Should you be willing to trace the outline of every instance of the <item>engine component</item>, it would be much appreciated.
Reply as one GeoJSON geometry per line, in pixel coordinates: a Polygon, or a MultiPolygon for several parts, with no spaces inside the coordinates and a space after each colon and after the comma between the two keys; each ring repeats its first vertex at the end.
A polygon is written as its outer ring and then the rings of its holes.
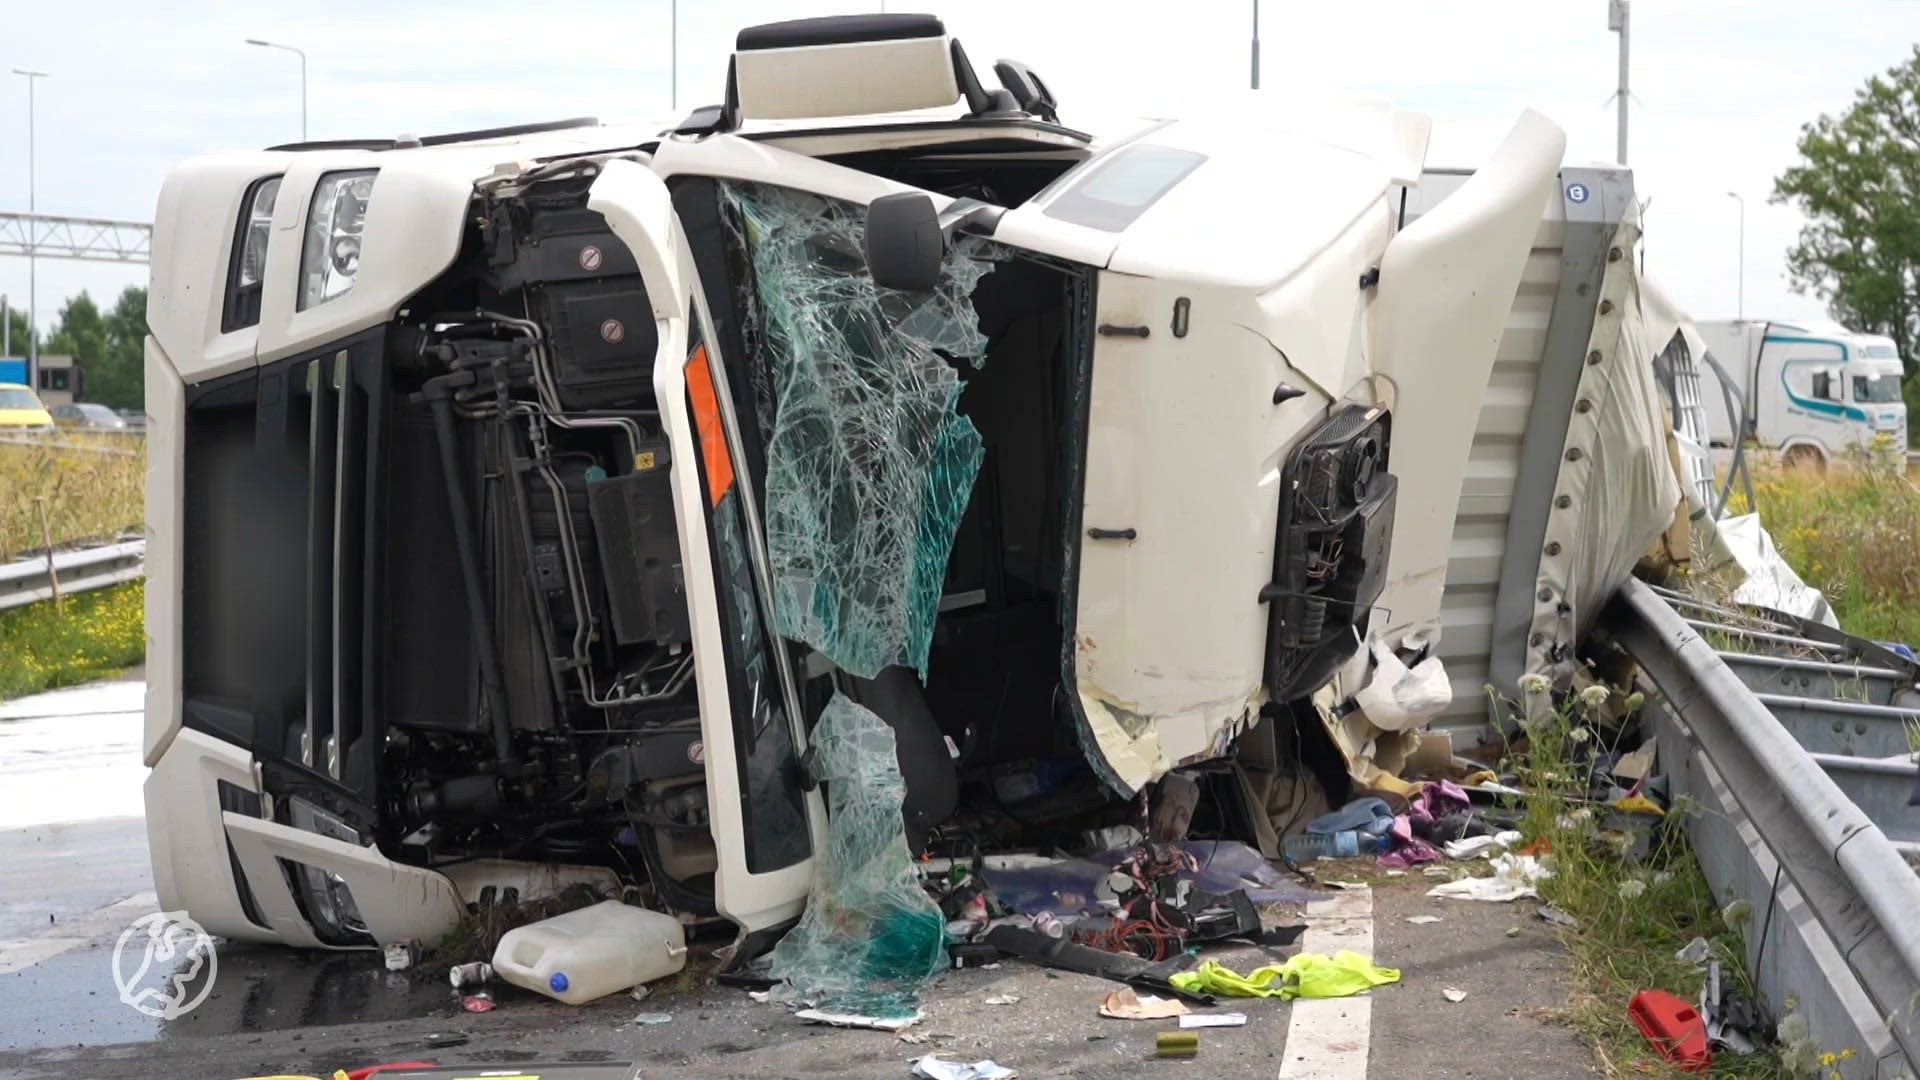
{"type": "Polygon", "coordinates": [[[451,778],[436,785],[424,786],[411,793],[412,809],[417,816],[427,819],[442,818],[484,820],[499,811],[502,799],[499,779],[489,773],[451,778]]]}
{"type": "Polygon", "coordinates": [[[494,241],[487,278],[495,288],[506,291],[531,284],[633,275],[637,273],[637,263],[625,245],[610,231],[603,216],[581,205],[528,208],[512,201],[495,204],[487,222],[494,241]]]}
{"type": "Polygon", "coordinates": [[[618,643],[684,643],[691,637],[673,513],[668,447],[664,440],[646,444],[636,456],[634,472],[589,483],[587,490],[614,637],[618,643]]]}
{"type": "Polygon", "coordinates": [[[637,276],[546,285],[534,292],[541,322],[547,327],[558,402],[567,409],[591,409],[630,405],[651,396],[653,363],[658,339],[646,291],[637,276]]]}

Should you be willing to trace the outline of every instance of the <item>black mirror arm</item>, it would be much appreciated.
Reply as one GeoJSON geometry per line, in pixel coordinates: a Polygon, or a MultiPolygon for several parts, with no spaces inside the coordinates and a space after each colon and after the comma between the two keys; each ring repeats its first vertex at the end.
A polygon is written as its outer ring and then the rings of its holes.
{"type": "Polygon", "coordinates": [[[944,243],[950,248],[953,239],[956,234],[963,232],[973,235],[993,236],[1000,219],[1006,212],[1006,208],[969,198],[955,199],[938,217],[944,243]]]}

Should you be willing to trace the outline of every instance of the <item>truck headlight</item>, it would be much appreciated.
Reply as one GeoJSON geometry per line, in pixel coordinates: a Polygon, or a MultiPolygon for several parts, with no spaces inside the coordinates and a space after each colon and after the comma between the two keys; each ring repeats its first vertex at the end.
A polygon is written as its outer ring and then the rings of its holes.
{"type": "MultiPolygon", "coordinates": [[[[300,897],[303,910],[322,942],[335,945],[369,945],[372,940],[346,882],[340,875],[308,864],[290,862],[291,875],[300,897]]],[[[288,801],[288,820],[295,828],[361,846],[366,843],[358,831],[338,816],[296,796],[288,801]]]]}
{"type": "Polygon", "coordinates": [[[356,170],[323,174],[318,182],[310,208],[302,251],[300,292],[297,308],[304,311],[347,292],[354,283],[360,264],[365,217],[377,170],[356,170]]]}

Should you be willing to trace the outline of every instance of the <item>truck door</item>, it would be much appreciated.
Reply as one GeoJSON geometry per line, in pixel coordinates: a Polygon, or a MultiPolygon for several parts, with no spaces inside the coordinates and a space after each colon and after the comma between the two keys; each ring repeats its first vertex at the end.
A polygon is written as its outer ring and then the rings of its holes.
{"type": "Polygon", "coordinates": [[[771,633],[766,565],[731,403],[690,251],[665,185],[652,170],[627,160],[609,161],[590,191],[589,204],[633,252],[650,297],[659,343],[653,381],[672,455],[671,476],[693,641],[703,739],[692,752],[705,766],[711,832],[719,857],[714,890],[717,911],[739,923],[747,935],[775,929],[800,914],[812,879],[813,854],[824,838],[824,813],[819,793],[804,787],[800,762],[805,737],[788,656],[771,633]]]}
{"type": "MultiPolygon", "coordinates": [[[[1770,433],[1764,433],[1763,442],[1772,447],[1810,441],[1821,444],[1830,458],[1845,451],[1857,438],[1852,421],[1865,415],[1845,405],[1842,371],[1848,352],[1842,343],[1817,338],[1769,333],[1763,343],[1762,380],[1771,375],[1771,387],[1763,380],[1761,395],[1777,402],[1777,422],[1770,433]]],[[[1763,404],[1762,422],[1776,417],[1768,417],[1763,404]]]]}

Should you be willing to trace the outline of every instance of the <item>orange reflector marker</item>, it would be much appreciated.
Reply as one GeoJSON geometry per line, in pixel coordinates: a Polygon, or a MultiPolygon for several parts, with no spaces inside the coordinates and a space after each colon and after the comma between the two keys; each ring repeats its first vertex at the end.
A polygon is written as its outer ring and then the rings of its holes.
{"type": "Polygon", "coordinates": [[[716,508],[733,486],[735,477],[706,350],[703,345],[696,348],[685,369],[687,386],[701,445],[701,453],[706,471],[710,505],[716,508]]]}

